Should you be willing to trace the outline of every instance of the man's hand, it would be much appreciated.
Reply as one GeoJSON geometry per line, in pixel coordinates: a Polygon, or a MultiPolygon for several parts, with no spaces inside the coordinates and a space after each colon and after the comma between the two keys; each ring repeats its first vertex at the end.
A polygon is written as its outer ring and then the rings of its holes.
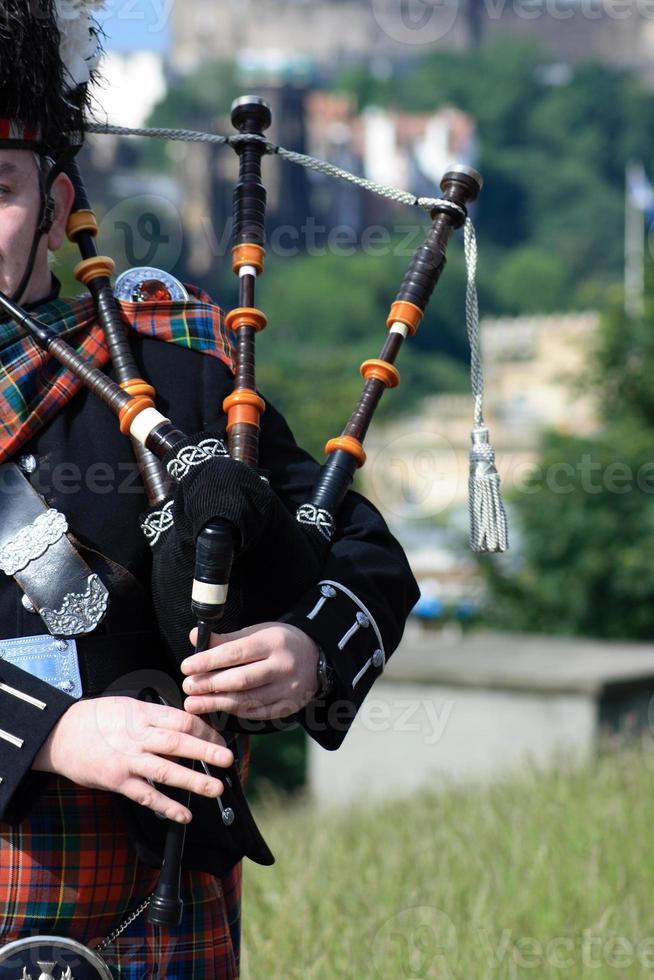
{"type": "Polygon", "coordinates": [[[170,760],[169,756],[198,760],[224,768],[234,763],[233,755],[220,735],[204,721],[177,708],[121,696],[114,696],[78,701],[62,715],[36,757],[32,768],[61,775],[82,786],[119,793],[136,802],[179,822],[189,822],[192,816],[188,809],[151,786],[147,780],[215,798],[223,793],[223,785],[219,780],[170,760]]]}
{"type": "MultiPolygon", "coordinates": [[[[187,675],[182,685],[187,697],[184,704],[185,710],[193,714],[204,714],[212,712],[227,712],[244,719],[265,720],[287,717],[301,709],[312,699],[317,689],[318,647],[310,637],[293,625],[269,622],[222,635],[212,634],[210,650],[189,656],[181,665],[182,672],[187,675]]],[[[196,640],[196,630],[191,633],[192,643],[196,640]]]]}

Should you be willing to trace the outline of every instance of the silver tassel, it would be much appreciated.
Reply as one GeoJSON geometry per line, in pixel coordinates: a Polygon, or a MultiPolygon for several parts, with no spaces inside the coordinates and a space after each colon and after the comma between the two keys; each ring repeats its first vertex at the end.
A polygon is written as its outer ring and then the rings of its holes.
{"type": "Polygon", "coordinates": [[[474,409],[474,426],[471,434],[472,446],[470,452],[469,488],[470,547],[476,553],[505,552],[508,548],[508,527],[506,513],[500,494],[500,477],[495,465],[495,455],[483,417],[483,378],[481,362],[478,303],[475,279],[476,275],[477,253],[475,233],[471,220],[467,217],[464,228],[464,245],[467,273],[466,300],[466,322],[471,351],[471,381],[475,404],[474,409]]]}
{"type": "Polygon", "coordinates": [[[508,528],[506,514],[500,492],[500,477],[495,465],[495,453],[489,442],[488,428],[476,426],[471,432],[472,446],[470,452],[469,497],[470,529],[470,546],[473,551],[479,553],[504,552],[508,547],[508,528]]]}

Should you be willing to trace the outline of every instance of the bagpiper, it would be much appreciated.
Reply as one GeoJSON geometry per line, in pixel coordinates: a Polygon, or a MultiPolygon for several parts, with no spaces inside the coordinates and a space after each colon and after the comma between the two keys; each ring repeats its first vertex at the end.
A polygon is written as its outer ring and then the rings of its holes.
{"type": "MultiPolygon", "coordinates": [[[[101,52],[93,2],[2,0],[0,28],[0,291],[11,314],[0,321],[0,883],[5,900],[0,925],[0,980],[37,975],[75,980],[91,977],[233,978],[239,976],[241,857],[272,861],[242,796],[248,765],[248,731],[299,724],[326,749],[339,747],[364,698],[400,641],[405,620],[419,593],[403,552],[374,507],[350,491],[335,514],[307,499],[321,472],[317,463],[297,445],[283,417],[258,392],[238,352],[265,323],[254,305],[253,285],[263,260],[261,229],[265,206],[253,142],[242,142],[237,207],[244,203],[234,261],[242,285],[241,305],[228,320],[210,297],[191,286],[180,288],[165,270],[135,271],[116,298],[111,285],[112,263],[94,247],[97,226],[74,158],[84,139],[90,88],[101,52]],[[87,292],[65,299],[47,261],[67,235],[81,247],[77,275],[87,292]],[[177,828],[187,826],[176,896],[158,888],[163,855],[177,828]],[[218,578],[211,546],[213,534],[232,540],[230,583],[218,578]],[[205,636],[207,649],[194,652],[188,638],[193,606],[205,636]],[[301,526],[313,520],[314,541],[301,526]]],[[[245,134],[264,127],[268,107],[249,97],[233,107],[234,124],[245,134]]]]}

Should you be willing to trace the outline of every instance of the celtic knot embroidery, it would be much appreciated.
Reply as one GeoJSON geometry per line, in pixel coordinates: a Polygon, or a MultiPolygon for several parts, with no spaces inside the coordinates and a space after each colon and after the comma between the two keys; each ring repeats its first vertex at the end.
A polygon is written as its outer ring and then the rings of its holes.
{"type": "Polygon", "coordinates": [[[331,541],[334,533],[335,527],[331,514],[326,510],[307,503],[299,507],[296,513],[296,519],[300,524],[313,526],[327,541],[331,541]]]}
{"type": "Polygon", "coordinates": [[[157,544],[161,536],[171,528],[174,522],[172,511],[173,501],[171,500],[166,502],[162,508],[149,514],[147,518],[141,523],[141,529],[149,545],[152,547],[157,544]]]}
{"type": "Polygon", "coordinates": [[[192,469],[204,463],[211,458],[216,457],[229,456],[227,449],[222,440],[213,437],[202,440],[196,445],[184,446],[167,465],[167,470],[172,479],[178,482],[185,478],[192,469]]]}
{"type": "Polygon", "coordinates": [[[68,526],[65,515],[54,509],[48,509],[37,517],[32,523],[22,528],[15,537],[7,541],[0,550],[0,568],[5,574],[13,576],[19,571],[26,567],[29,562],[41,556],[66,533],[68,526]]]}

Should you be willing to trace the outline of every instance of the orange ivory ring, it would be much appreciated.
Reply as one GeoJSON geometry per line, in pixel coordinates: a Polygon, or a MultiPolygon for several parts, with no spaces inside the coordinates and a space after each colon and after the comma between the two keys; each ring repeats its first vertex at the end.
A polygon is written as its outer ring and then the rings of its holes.
{"type": "Polygon", "coordinates": [[[135,418],[144,410],[153,407],[152,399],[141,396],[132,399],[119,413],[119,420],[120,430],[123,435],[129,435],[132,424],[135,418]]]}
{"type": "Polygon", "coordinates": [[[335,451],[340,450],[346,451],[356,459],[357,467],[362,467],[366,461],[366,454],[360,441],[351,436],[340,436],[330,440],[326,445],[325,450],[326,454],[330,454],[335,451]]]}
{"type": "Polygon", "coordinates": [[[381,359],[369,359],[362,364],[359,371],[366,381],[371,378],[373,378],[383,382],[387,388],[393,388],[399,385],[400,381],[400,374],[396,367],[388,362],[381,359]]]}
{"type": "Polygon", "coordinates": [[[120,386],[124,391],[132,396],[145,396],[154,399],[156,392],[155,388],[140,378],[135,378],[120,383],[120,386]]]}
{"type": "Polygon", "coordinates": [[[74,270],[74,274],[76,279],[86,285],[94,278],[98,276],[111,277],[115,270],[115,264],[111,258],[104,256],[98,256],[86,259],[77,264],[74,270]]]}
{"type": "Polygon", "coordinates": [[[423,312],[417,305],[404,301],[396,301],[392,304],[387,321],[387,326],[390,330],[394,323],[399,322],[406,325],[411,336],[416,332],[423,318],[423,312]]]}
{"type": "Polygon", "coordinates": [[[257,271],[258,275],[263,274],[264,268],[265,250],[262,246],[255,244],[244,244],[236,245],[232,250],[233,260],[232,271],[237,274],[242,266],[253,266],[257,271]]]}
{"type": "Polygon", "coordinates": [[[66,233],[69,240],[74,241],[79,233],[84,231],[89,232],[94,238],[98,232],[98,226],[96,217],[93,211],[84,209],[73,213],[69,216],[66,233]]]}
{"type": "Polygon", "coordinates": [[[225,398],[223,402],[223,410],[228,416],[227,428],[228,432],[235,424],[244,423],[260,428],[260,415],[265,411],[265,402],[256,392],[250,389],[238,389],[225,398]]]}
{"type": "Polygon", "coordinates": [[[255,308],[235,308],[226,315],[225,322],[228,329],[236,331],[242,327],[251,327],[257,332],[263,330],[267,324],[267,318],[263,312],[255,308]]]}

